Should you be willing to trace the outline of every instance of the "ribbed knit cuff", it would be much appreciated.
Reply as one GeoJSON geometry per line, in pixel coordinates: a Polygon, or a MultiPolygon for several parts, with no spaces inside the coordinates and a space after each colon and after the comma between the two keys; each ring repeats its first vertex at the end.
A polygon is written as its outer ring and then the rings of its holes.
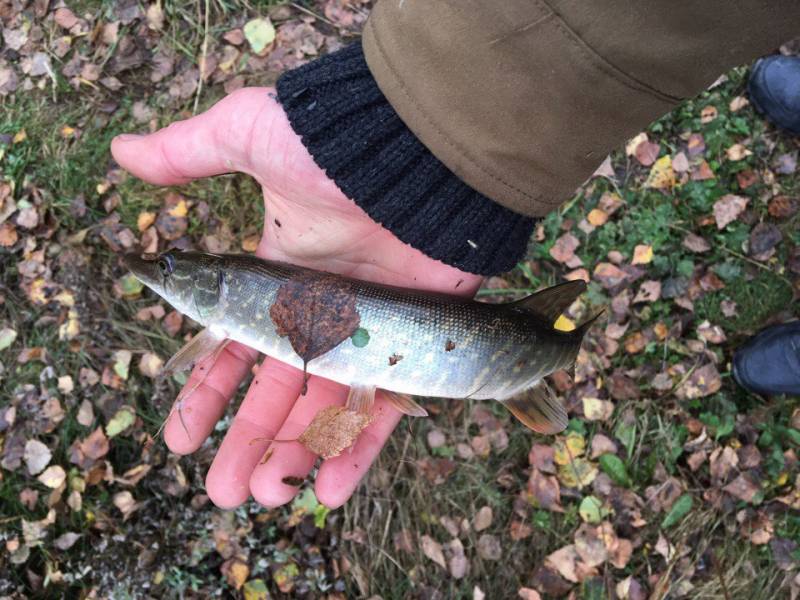
{"type": "Polygon", "coordinates": [[[345,194],[375,220],[401,240],[431,257],[468,272],[487,275],[509,270],[524,256],[535,220],[507,209],[466,185],[427,149],[403,123],[379,89],[368,68],[359,41],[282,75],[277,82],[278,97],[294,130],[317,163],[345,194]]]}

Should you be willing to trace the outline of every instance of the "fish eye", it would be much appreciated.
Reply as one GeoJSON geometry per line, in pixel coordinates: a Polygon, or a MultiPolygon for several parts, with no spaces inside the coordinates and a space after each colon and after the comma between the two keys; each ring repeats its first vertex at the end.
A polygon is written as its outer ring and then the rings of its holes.
{"type": "Polygon", "coordinates": [[[159,259],[157,265],[159,270],[164,277],[169,276],[173,272],[174,266],[174,258],[169,254],[163,254],[159,259]]]}

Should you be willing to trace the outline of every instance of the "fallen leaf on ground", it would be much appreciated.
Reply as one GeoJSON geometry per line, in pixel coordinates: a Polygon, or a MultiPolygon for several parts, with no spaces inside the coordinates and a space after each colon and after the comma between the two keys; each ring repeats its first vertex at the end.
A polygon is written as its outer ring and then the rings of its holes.
{"type": "Polygon", "coordinates": [[[676,180],[675,173],[672,166],[672,159],[668,154],[656,160],[653,165],[647,179],[644,184],[644,187],[653,189],[666,190],[670,190],[675,186],[676,180]]]}
{"type": "Polygon", "coordinates": [[[653,251],[652,246],[641,244],[635,247],[631,264],[636,265],[641,265],[650,263],[653,258],[653,251]]]}
{"type": "Polygon", "coordinates": [[[493,517],[493,512],[491,506],[485,506],[478,510],[473,519],[473,528],[479,532],[487,528],[491,525],[493,517]]]}
{"type": "Polygon", "coordinates": [[[687,233],[682,242],[682,246],[693,252],[698,253],[706,252],[711,249],[711,245],[702,237],[693,233],[687,233]]]}
{"type": "Polygon", "coordinates": [[[42,472],[49,463],[52,457],[51,451],[45,444],[40,441],[35,439],[31,439],[26,442],[24,452],[24,458],[29,474],[33,476],[42,472]]]}
{"type": "Polygon", "coordinates": [[[557,261],[562,263],[566,263],[570,261],[575,257],[574,252],[580,244],[579,239],[570,233],[566,233],[557,239],[550,251],[550,255],[557,261]]]}
{"type": "Polygon", "coordinates": [[[423,554],[428,558],[447,571],[447,566],[445,560],[441,544],[440,544],[427,535],[424,535],[420,538],[423,554]]]}
{"type": "Polygon", "coordinates": [[[364,428],[368,426],[372,419],[371,415],[359,413],[340,406],[329,406],[318,412],[310,424],[296,440],[302,444],[310,451],[326,459],[340,455],[343,450],[351,446],[364,428]]]}
{"type": "Polygon", "coordinates": [[[727,194],[715,202],[713,208],[715,221],[718,229],[722,230],[730,223],[736,220],[746,207],[750,198],[731,194],[727,194]]]}

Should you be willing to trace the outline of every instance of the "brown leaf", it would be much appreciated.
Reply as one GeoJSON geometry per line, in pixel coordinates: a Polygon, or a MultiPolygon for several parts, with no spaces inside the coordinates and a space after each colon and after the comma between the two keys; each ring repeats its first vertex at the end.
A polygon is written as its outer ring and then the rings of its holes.
{"type": "Polygon", "coordinates": [[[764,261],[770,258],[774,253],[774,247],[782,241],[782,234],[780,230],[776,225],[769,223],[760,223],[755,226],[751,232],[749,240],[749,254],[756,260],[764,261]]]}
{"type": "Polygon", "coordinates": [[[309,425],[296,440],[302,444],[310,451],[326,459],[340,455],[343,450],[351,446],[364,428],[368,426],[372,419],[371,415],[359,413],[340,406],[330,406],[319,411],[309,425]]]}
{"type": "Polygon", "coordinates": [[[792,216],[797,212],[798,206],[798,202],[794,199],[783,195],[779,195],[771,199],[768,206],[769,214],[775,218],[788,218],[792,216]]]}
{"type": "Polygon", "coordinates": [[[276,327],[276,333],[282,337],[287,335],[293,349],[306,363],[332,349],[352,335],[359,326],[360,317],[356,309],[355,294],[349,281],[344,278],[320,272],[307,271],[295,275],[280,287],[273,303],[270,308],[270,316],[276,327]]]}
{"type": "Polygon", "coordinates": [[[694,181],[701,181],[706,180],[715,179],[715,176],[708,163],[706,160],[702,160],[692,169],[691,174],[691,179],[694,181]]]}
{"type": "Polygon", "coordinates": [[[726,154],[729,161],[739,161],[747,157],[752,155],[752,152],[748,149],[741,143],[738,143],[733,145],[726,150],[726,154]]]}
{"type": "Polygon", "coordinates": [[[541,595],[536,590],[531,588],[524,587],[519,589],[517,595],[523,600],[541,600],[541,595]]]}
{"type": "Polygon", "coordinates": [[[555,512],[563,512],[564,510],[560,502],[560,485],[556,477],[543,475],[538,469],[533,468],[530,475],[527,488],[532,497],[541,508],[555,512]]]}
{"type": "Polygon", "coordinates": [[[496,561],[500,559],[502,555],[502,548],[498,539],[496,536],[489,534],[482,534],[479,538],[477,544],[477,552],[480,557],[485,560],[496,561]]]}
{"type": "Polygon", "coordinates": [[[579,558],[574,545],[570,544],[548,555],[545,560],[545,566],[549,567],[556,571],[564,578],[575,583],[579,582],[578,576],[576,572],[576,563],[579,558]]]}
{"type": "Polygon", "coordinates": [[[706,124],[716,119],[718,115],[718,111],[716,107],[712,105],[709,105],[704,107],[701,111],[701,123],[706,124]]]}
{"type": "Polygon", "coordinates": [[[658,157],[660,149],[660,145],[656,143],[648,141],[643,141],[638,144],[635,150],[634,155],[638,162],[644,166],[649,166],[653,164],[658,157]]]}
{"type": "Polygon", "coordinates": [[[683,238],[682,245],[689,250],[696,253],[702,253],[710,250],[711,246],[703,237],[690,232],[683,238]]]}
{"type": "Polygon", "coordinates": [[[635,354],[641,352],[646,347],[647,341],[641,331],[636,331],[627,337],[624,343],[625,350],[630,354],[635,354]]]}
{"type": "Polygon", "coordinates": [[[109,442],[102,428],[103,427],[99,427],[79,443],[79,447],[82,453],[86,456],[94,460],[100,459],[108,453],[109,449],[109,442]]]}
{"type": "Polygon", "coordinates": [[[754,171],[750,169],[748,169],[738,172],[736,176],[738,185],[741,190],[745,190],[750,187],[757,183],[759,180],[758,174],[754,171]]]}
{"type": "Polygon", "coordinates": [[[420,539],[423,553],[428,558],[447,571],[447,567],[441,545],[428,535],[423,535],[420,539]]]}
{"type": "Polygon", "coordinates": [[[554,474],[556,473],[556,467],[554,461],[554,450],[552,446],[541,444],[534,444],[529,453],[529,461],[530,465],[545,473],[554,474]]]}
{"type": "Polygon", "coordinates": [[[699,133],[693,133],[689,138],[687,145],[687,150],[690,157],[694,157],[704,153],[706,148],[706,147],[703,135],[699,133]]]}
{"type": "Polygon", "coordinates": [[[183,321],[183,316],[177,311],[173,310],[163,318],[162,325],[167,333],[172,336],[176,336],[179,332],[183,321]]]}
{"type": "Polygon", "coordinates": [[[743,473],[723,488],[724,491],[741,500],[750,503],[755,499],[757,493],[760,489],[758,483],[754,481],[752,477],[747,473],[743,473]]]}
{"type": "Polygon", "coordinates": [[[698,336],[705,341],[710,343],[717,344],[723,343],[727,339],[724,332],[720,326],[711,324],[710,322],[706,320],[699,325],[697,329],[698,336]]]}
{"type": "Polygon", "coordinates": [[[647,302],[649,303],[657,301],[661,295],[661,282],[658,280],[649,280],[642,283],[633,301],[634,304],[638,303],[647,302]]]}
{"type": "Polygon", "coordinates": [[[680,173],[684,173],[689,170],[690,166],[688,159],[685,153],[682,151],[676,154],[673,158],[672,163],[674,171],[680,173]]]}
{"type": "Polygon", "coordinates": [[[448,556],[447,562],[451,576],[455,579],[462,579],[468,573],[469,567],[469,562],[465,555],[463,545],[460,539],[456,538],[444,546],[448,556]]]}
{"type": "Polygon", "coordinates": [[[557,239],[550,251],[550,255],[557,261],[561,263],[565,263],[572,260],[574,257],[574,252],[580,244],[579,239],[570,233],[566,233],[557,239]]]}
{"type": "Polygon", "coordinates": [[[487,528],[491,525],[493,518],[493,512],[491,507],[487,505],[478,510],[473,519],[473,528],[479,532],[487,528]]]}
{"type": "Polygon", "coordinates": [[[608,289],[615,287],[621,283],[627,278],[627,274],[615,265],[605,262],[601,262],[596,265],[593,275],[594,279],[600,282],[602,286],[608,289]]]}
{"type": "Polygon", "coordinates": [[[5,221],[0,227],[0,246],[5,247],[12,247],[18,240],[18,235],[15,226],[9,221],[5,221]]]}
{"type": "Polygon", "coordinates": [[[188,201],[182,196],[174,192],[169,192],[166,196],[162,207],[156,220],[156,228],[161,237],[167,240],[175,240],[184,235],[188,227],[188,201]]]}
{"type": "Polygon", "coordinates": [[[713,207],[716,224],[719,230],[724,229],[730,223],[736,220],[746,207],[750,198],[731,194],[727,194],[715,202],[713,207]]]}
{"type": "Polygon", "coordinates": [[[685,382],[676,389],[676,395],[682,399],[695,399],[707,396],[716,393],[721,387],[721,378],[714,364],[710,363],[695,370],[685,382]]]}

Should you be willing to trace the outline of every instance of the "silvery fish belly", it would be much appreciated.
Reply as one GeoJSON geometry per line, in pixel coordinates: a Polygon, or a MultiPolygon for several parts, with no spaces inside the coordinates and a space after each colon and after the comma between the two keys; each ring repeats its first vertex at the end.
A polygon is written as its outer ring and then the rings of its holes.
{"type": "Polygon", "coordinates": [[[217,255],[189,252],[170,252],[157,257],[126,256],[127,264],[138,278],[179,310],[205,326],[207,339],[194,345],[211,346],[225,339],[238,341],[267,355],[317,375],[360,389],[382,388],[399,396],[493,399],[503,402],[523,423],[536,430],[548,432],[566,427],[566,414],[559,400],[542,384],[542,378],[556,370],[572,367],[589,322],[570,333],[553,329],[553,322],[585,288],[584,282],[571,282],[550,288],[517,302],[495,305],[450,296],[379,285],[243,255],[217,255]],[[347,337],[330,349],[306,361],[299,353],[297,340],[281,329],[288,326],[308,328],[314,338],[316,311],[323,315],[333,297],[349,305],[348,310],[337,305],[330,316],[335,321],[343,311],[355,309],[353,324],[358,330],[344,332],[347,337]],[[286,307],[277,323],[276,305],[286,307]]]}

